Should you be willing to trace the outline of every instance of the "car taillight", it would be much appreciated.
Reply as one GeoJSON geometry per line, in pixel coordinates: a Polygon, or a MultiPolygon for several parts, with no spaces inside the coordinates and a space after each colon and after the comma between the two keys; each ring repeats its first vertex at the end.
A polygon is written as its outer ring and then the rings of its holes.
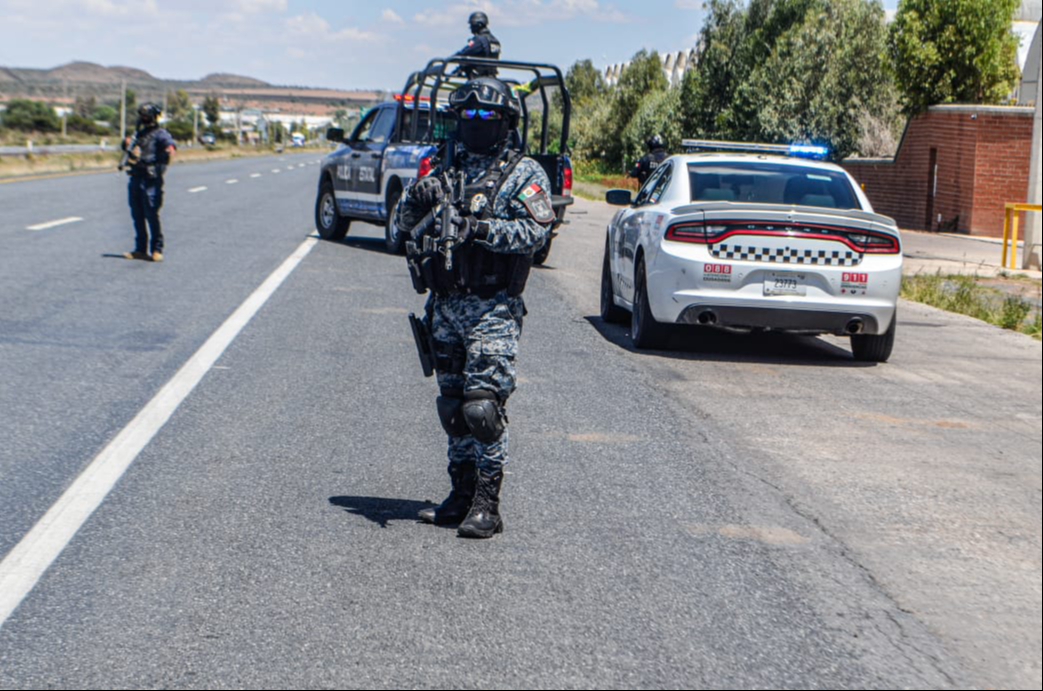
{"type": "Polygon", "coordinates": [[[871,233],[848,233],[847,238],[854,244],[865,254],[896,254],[900,252],[900,245],[897,239],[888,235],[879,235],[871,233]]]}
{"type": "Polygon", "coordinates": [[[566,165],[564,169],[563,179],[562,196],[572,197],[573,181],[573,171],[570,165],[566,165]]]}
{"type": "Polygon", "coordinates": [[[728,226],[718,225],[705,226],[701,223],[681,223],[670,226],[666,232],[665,239],[669,241],[699,244],[710,244],[717,241],[720,236],[728,230],[728,226]]]}
{"type": "Polygon", "coordinates": [[[425,157],[420,160],[418,170],[418,178],[423,178],[428,176],[432,171],[432,157],[425,157]]]}

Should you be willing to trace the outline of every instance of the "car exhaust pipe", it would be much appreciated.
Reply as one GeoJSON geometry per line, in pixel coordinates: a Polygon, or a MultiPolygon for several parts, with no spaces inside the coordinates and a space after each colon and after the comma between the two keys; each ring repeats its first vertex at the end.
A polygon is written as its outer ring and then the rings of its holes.
{"type": "Polygon", "coordinates": [[[708,326],[716,325],[718,320],[717,316],[714,312],[708,310],[701,313],[698,318],[699,325],[708,326]]]}
{"type": "Polygon", "coordinates": [[[859,318],[855,318],[848,323],[845,329],[846,335],[858,335],[864,332],[865,326],[863,320],[859,318]]]}

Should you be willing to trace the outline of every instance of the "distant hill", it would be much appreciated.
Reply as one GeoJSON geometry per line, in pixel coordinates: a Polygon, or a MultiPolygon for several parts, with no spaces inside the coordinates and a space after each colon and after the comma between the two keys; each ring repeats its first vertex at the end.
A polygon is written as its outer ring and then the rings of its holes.
{"type": "Polygon", "coordinates": [[[180,80],[160,79],[141,69],[122,66],[106,66],[84,61],[77,61],[50,69],[0,67],[0,102],[15,98],[33,98],[57,104],[70,103],[77,97],[93,97],[101,102],[110,102],[119,98],[121,82],[135,91],[138,101],[162,101],[166,92],[183,89],[198,102],[204,95],[215,94],[229,107],[247,107],[271,110],[293,110],[312,113],[325,113],[337,109],[363,107],[379,102],[385,95],[379,92],[320,89],[298,86],[275,86],[256,78],[226,73],[212,73],[199,80],[180,80]]]}

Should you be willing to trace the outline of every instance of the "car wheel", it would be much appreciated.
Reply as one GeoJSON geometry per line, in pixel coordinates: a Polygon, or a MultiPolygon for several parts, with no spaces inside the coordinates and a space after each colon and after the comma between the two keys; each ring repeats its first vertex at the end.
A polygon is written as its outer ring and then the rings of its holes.
{"type": "Polygon", "coordinates": [[[651,349],[662,349],[667,341],[669,334],[667,325],[658,323],[652,314],[648,300],[645,268],[642,260],[638,264],[635,279],[635,297],[631,323],[631,336],[635,347],[642,350],[651,349]]]}
{"type": "Polygon", "coordinates": [[[885,363],[889,361],[893,351],[897,327],[897,314],[886,333],[881,335],[856,335],[851,337],[851,342],[854,359],[859,362],[876,363],[885,363]]]}
{"type": "Polygon", "coordinates": [[[400,255],[404,253],[404,239],[397,229],[397,215],[398,207],[402,194],[401,190],[394,190],[389,198],[387,207],[388,211],[388,217],[385,226],[385,240],[387,251],[391,254],[396,255],[400,255]]]}
{"type": "Polygon", "coordinates": [[[337,209],[336,198],[333,186],[328,180],[322,184],[316,204],[315,215],[316,226],[321,238],[328,241],[342,241],[346,236],[350,226],[350,219],[341,217],[337,209]]]}
{"type": "Polygon", "coordinates": [[[614,289],[612,284],[609,248],[606,243],[601,282],[600,305],[600,313],[604,322],[612,324],[625,324],[628,316],[627,311],[614,304],[614,289]]]}
{"type": "Polygon", "coordinates": [[[552,240],[548,239],[542,248],[534,254],[533,260],[535,265],[540,266],[544,265],[549,256],[552,244],[552,240]]]}

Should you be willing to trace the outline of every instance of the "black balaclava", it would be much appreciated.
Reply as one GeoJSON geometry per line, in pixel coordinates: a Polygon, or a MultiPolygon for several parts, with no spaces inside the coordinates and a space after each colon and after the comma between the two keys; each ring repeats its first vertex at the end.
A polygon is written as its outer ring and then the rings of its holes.
{"type": "Polygon", "coordinates": [[[485,121],[480,119],[466,120],[461,119],[458,126],[457,133],[458,140],[469,152],[480,155],[491,155],[496,153],[502,146],[508,138],[510,130],[510,119],[505,117],[501,119],[485,121]]]}

